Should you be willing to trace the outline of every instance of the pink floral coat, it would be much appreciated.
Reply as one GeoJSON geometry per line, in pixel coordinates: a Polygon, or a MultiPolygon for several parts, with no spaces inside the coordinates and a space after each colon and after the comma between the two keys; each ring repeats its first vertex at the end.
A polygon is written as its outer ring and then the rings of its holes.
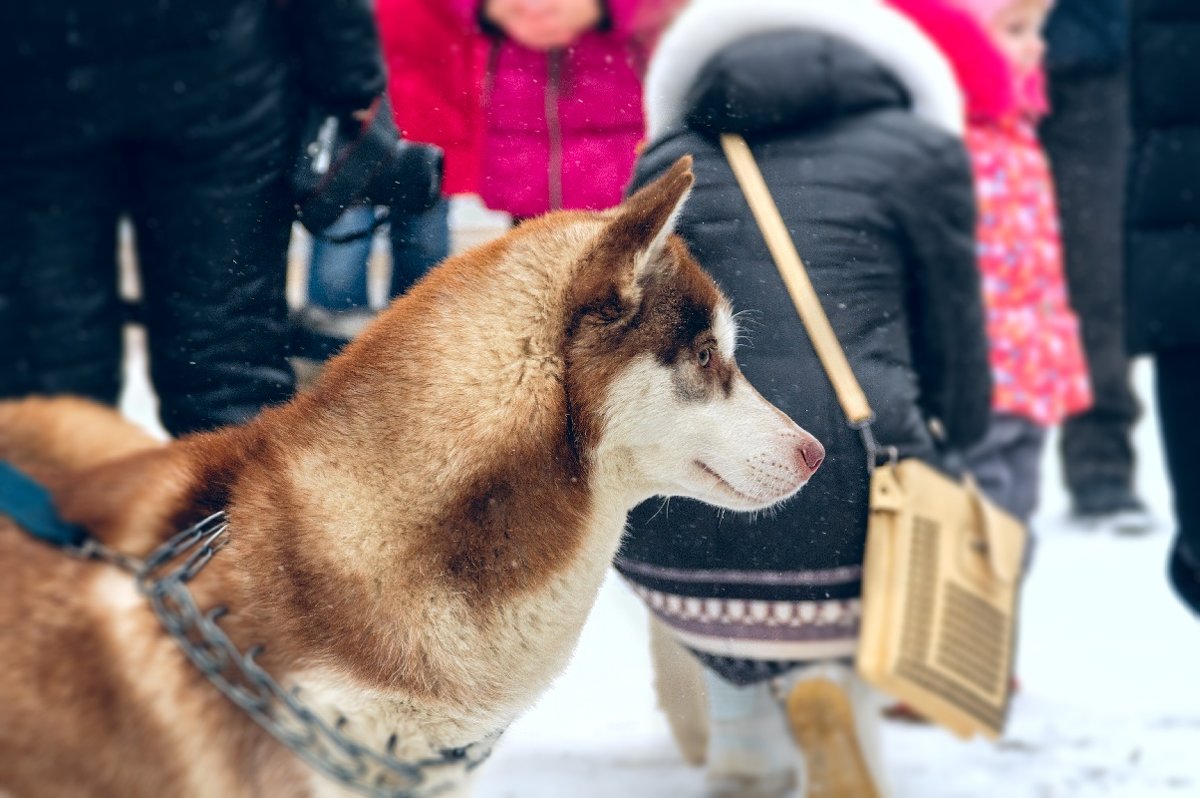
{"type": "Polygon", "coordinates": [[[1089,407],[1092,399],[1088,372],[1080,338],[1078,319],[1069,304],[1063,267],[1057,207],[1049,168],[1029,117],[1016,115],[1003,120],[970,120],[965,139],[974,171],[978,211],[977,248],[982,276],[994,387],[993,410],[1030,419],[1048,427],[1089,407]]]}
{"type": "Polygon", "coordinates": [[[952,66],[964,94],[967,129],[965,140],[972,162],[978,206],[977,248],[983,280],[994,387],[993,410],[1014,414],[1048,426],[1091,406],[1091,389],[1077,319],[1068,302],[1054,189],[1046,158],[1035,136],[1034,120],[1047,111],[1042,75],[1037,71],[1019,80],[973,16],[947,0],[888,0],[936,42],[952,66]]]}

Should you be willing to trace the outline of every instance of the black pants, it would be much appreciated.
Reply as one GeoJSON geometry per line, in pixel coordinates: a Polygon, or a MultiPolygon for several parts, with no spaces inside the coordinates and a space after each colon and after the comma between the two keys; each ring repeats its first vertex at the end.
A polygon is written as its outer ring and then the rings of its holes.
{"type": "Polygon", "coordinates": [[[1178,531],[1170,565],[1170,575],[1177,592],[1196,612],[1200,613],[1200,455],[1200,412],[1200,347],[1161,352],[1156,355],[1157,396],[1167,469],[1172,486],[1174,506],[1178,524],[1178,531]]]}
{"type": "Polygon", "coordinates": [[[285,178],[292,123],[281,111],[281,101],[260,95],[258,101],[221,108],[207,102],[171,109],[149,108],[131,123],[115,118],[95,125],[85,118],[60,120],[59,128],[35,131],[0,155],[0,396],[71,393],[114,404],[121,386],[123,310],[118,295],[115,253],[118,215],[127,211],[134,223],[153,381],[165,426],[173,435],[245,420],[265,405],[289,397],[294,380],[286,358],[286,308],[284,292],[291,209],[285,178]]]}
{"type": "Polygon", "coordinates": [[[1123,199],[1129,137],[1127,75],[1122,72],[1107,73],[1053,76],[1050,83],[1052,113],[1042,126],[1041,135],[1054,175],[1060,210],[1066,274],[1071,304],[1078,315],[1095,398],[1092,409],[1068,420],[1062,430],[1062,452],[1066,484],[1073,494],[1083,485],[1098,482],[1131,486],[1135,462],[1130,432],[1140,410],[1131,387],[1130,364],[1124,341],[1123,260],[1123,199]]]}

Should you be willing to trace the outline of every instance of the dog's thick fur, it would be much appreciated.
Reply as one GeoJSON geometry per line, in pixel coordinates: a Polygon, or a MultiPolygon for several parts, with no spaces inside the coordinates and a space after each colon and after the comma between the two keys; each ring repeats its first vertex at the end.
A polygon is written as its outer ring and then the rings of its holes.
{"type": "MultiPolygon", "coordinates": [[[[36,399],[0,405],[0,455],[49,485],[62,514],[110,546],[137,556],[218,508],[228,511],[231,538],[191,586],[200,607],[229,606],[223,626],[240,646],[264,645],[263,666],[320,710],[346,714],[348,734],[379,747],[395,732],[406,758],[473,742],[510,724],[564,666],[618,543],[628,508],[652,495],[688,495],[734,509],[763,508],[796,492],[820,462],[820,445],[752,390],[732,359],[735,333],[728,303],[669,230],[693,181],[687,160],[610,213],[557,213],[525,224],[493,243],[447,261],[391,308],[327,367],[314,389],[244,425],[159,444],[111,411],[74,399],[36,399]]],[[[263,732],[204,679],[161,628],[127,574],[109,565],[74,560],[37,541],[0,515],[0,796],[316,796],[342,793],[263,732]]]]}

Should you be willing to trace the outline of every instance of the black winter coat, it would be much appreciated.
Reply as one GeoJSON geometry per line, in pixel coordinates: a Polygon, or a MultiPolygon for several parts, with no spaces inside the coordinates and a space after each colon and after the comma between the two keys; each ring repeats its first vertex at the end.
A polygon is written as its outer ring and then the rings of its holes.
{"type": "Polygon", "coordinates": [[[1047,48],[1045,63],[1047,70],[1053,74],[1105,73],[1115,71],[1124,64],[1127,52],[1128,24],[1125,0],[1056,0],[1045,28],[1047,48]]]}
{"type": "Polygon", "coordinates": [[[974,206],[970,168],[961,140],[913,115],[905,87],[871,55],[846,41],[817,32],[797,30],[762,34],[730,44],[707,62],[684,99],[685,122],[653,142],[637,164],[633,189],[650,181],[685,153],[695,156],[696,187],[679,220],[679,230],[696,257],[730,297],[750,342],[738,350],[738,361],[752,385],[826,446],[826,463],[795,500],[757,517],[721,512],[687,499],[653,500],[634,510],[618,566],[627,577],[652,589],[694,595],[696,590],[749,599],[798,600],[856,597],[866,528],[868,476],[865,450],[857,432],[850,429],[715,137],[725,131],[746,136],[791,232],[821,301],[877,416],[875,435],[904,454],[939,461],[930,425],[943,428],[947,445],[962,449],[982,436],[989,414],[990,381],[974,242],[974,206]],[[803,584],[696,585],[695,580],[672,581],[661,568],[841,573],[849,579],[815,579],[803,584]]]}
{"type": "Polygon", "coordinates": [[[168,117],[181,104],[209,103],[218,107],[253,105],[262,113],[283,113],[284,87],[290,83],[323,102],[345,111],[364,107],[386,87],[370,0],[121,0],[118,4],[101,0],[51,0],[47,2],[13,3],[0,14],[0,23],[13,42],[0,49],[0,70],[19,79],[5,80],[0,96],[5,98],[6,126],[15,135],[48,123],[43,132],[51,137],[68,122],[81,118],[94,128],[116,126],[147,106],[168,117]]]}
{"type": "Polygon", "coordinates": [[[1200,82],[1194,68],[1200,48],[1200,4],[1191,0],[1137,0],[1132,7],[1132,121],[1134,138],[1127,191],[1126,254],[1127,320],[1130,349],[1135,354],[1181,347],[1200,348],[1200,82]]]}
{"type": "Polygon", "coordinates": [[[285,254],[294,210],[287,176],[298,153],[304,103],[343,113],[366,107],[386,87],[370,0],[41,0],[0,4],[0,27],[6,39],[0,50],[0,185],[0,240],[0,397],[66,392],[115,403],[120,383],[120,327],[123,317],[113,270],[117,214],[125,211],[134,219],[154,382],[164,424],[173,435],[239,421],[291,394],[294,379],[286,358],[285,254]]]}

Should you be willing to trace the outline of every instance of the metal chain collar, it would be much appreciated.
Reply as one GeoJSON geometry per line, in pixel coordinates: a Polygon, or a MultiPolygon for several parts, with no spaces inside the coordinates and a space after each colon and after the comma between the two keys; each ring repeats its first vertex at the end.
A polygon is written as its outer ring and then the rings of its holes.
{"type": "Polygon", "coordinates": [[[108,562],[134,574],[139,591],[148,599],[154,612],[191,662],[228,698],[270,734],[313,767],[350,790],[374,798],[433,798],[454,786],[454,766],[470,772],[488,757],[499,733],[465,747],[443,750],[436,756],[409,762],[393,756],[399,739],[394,733],[380,750],[365,746],[344,734],[345,716],[330,724],[301,701],[299,687],[287,691],[255,661],[264,649],[260,645],[241,653],[216,622],[227,612],[223,606],[202,613],[195,603],[187,585],[226,543],[229,523],[223,510],[174,536],[142,561],[123,555],[89,538],[73,555],[108,562]],[[172,570],[164,570],[167,565],[182,558],[182,562],[172,570]],[[447,777],[435,784],[428,783],[435,774],[447,777]]]}

